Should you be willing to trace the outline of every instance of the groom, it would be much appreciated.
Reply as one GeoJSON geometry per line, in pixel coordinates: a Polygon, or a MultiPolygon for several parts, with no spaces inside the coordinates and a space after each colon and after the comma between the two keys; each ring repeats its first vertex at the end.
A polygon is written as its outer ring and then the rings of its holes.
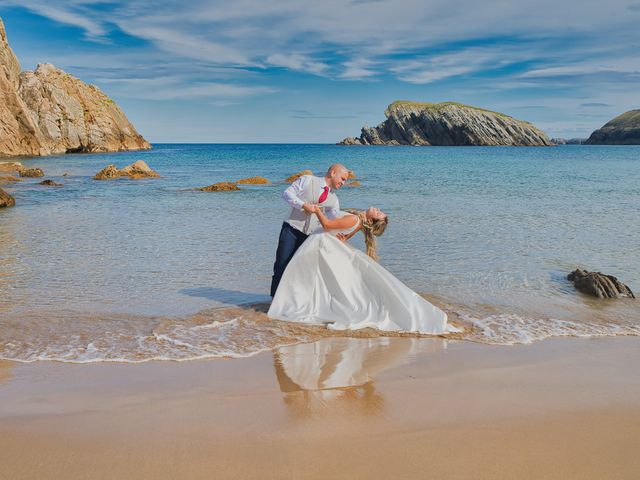
{"type": "Polygon", "coordinates": [[[304,175],[295,180],[284,192],[282,197],[292,207],[281,228],[274,266],[271,287],[271,296],[274,296],[286,267],[297,250],[308,236],[320,226],[318,219],[312,212],[313,205],[318,205],[324,209],[325,215],[329,218],[335,218],[339,212],[339,200],[333,191],[342,187],[348,179],[349,171],[346,167],[340,164],[335,164],[330,166],[324,177],[304,175]]]}

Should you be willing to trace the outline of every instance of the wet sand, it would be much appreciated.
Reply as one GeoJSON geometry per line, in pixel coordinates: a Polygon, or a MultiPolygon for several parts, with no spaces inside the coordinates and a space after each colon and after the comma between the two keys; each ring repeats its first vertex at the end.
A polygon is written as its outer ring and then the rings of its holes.
{"type": "Polygon", "coordinates": [[[69,364],[50,362],[27,364],[0,362],[0,479],[47,479],[304,478],[427,478],[466,479],[527,478],[636,479],[640,468],[637,446],[640,442],[640,337],[589,339],[553,339],[526,346],[505,347],[424,338],[361,339],[333,338],[241,359],[176,362],[69,364]]]}

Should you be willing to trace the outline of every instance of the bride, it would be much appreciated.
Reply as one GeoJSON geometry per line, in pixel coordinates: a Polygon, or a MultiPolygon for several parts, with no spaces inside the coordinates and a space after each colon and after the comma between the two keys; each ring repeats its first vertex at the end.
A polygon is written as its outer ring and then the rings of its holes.
{"type": "Polygon", "coordinates": [[[369,327],[383,331],[431,334],[441,334],[459,330],[447,324],[447,314],[414,292],[377,263],[376,244],[375,237],[383,234],[388,224],[388,216],[377,208],[371,207],[365,211],[343,212],[337,218],[328,219],[316,205],[313,211],[323,227],[308,237],[292,258],[283,275],[268,312],[269,317],[280,320],[311,324],[326,324],[329,329],[340,330],[355,330],[369,327]],[[367,255],[351,246],[345,241],[360,230],[364,235],[367,255]]]}

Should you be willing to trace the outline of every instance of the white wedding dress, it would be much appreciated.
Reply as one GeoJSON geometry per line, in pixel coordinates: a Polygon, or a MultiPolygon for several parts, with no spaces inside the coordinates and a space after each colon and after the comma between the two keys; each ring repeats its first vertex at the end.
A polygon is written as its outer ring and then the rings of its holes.
{"type": "Polygon", "coordinates": [[[268,312],[269,317],[280,320],[310,324],[323,324],[333,330],[355,330],[369,327],[383,331],[398,332],[411,332],[427,334],[441,334],[459,330],[447,324],[447,314],[414,292],[367,255],[335,237],[336,233],[349,233],[357,228],[359,222],[349,230],[321,231],[311,234],[293,256],[284,273],[268,312]]]}

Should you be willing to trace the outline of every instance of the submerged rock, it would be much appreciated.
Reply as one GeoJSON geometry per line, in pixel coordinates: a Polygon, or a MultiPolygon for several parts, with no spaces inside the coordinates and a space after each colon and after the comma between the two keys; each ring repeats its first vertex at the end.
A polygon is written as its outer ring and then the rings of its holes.
{"type": "Polygon", "coordinates": [[[376,127],[370,128],[364,127],[359,138],[348,137],[338,145],[402,145],[425,146],[433,145],[448,146],[488,146],[492,145],[513,146],[552,146],[551,142],[547,135],[528,122],[518,120],[504,114],[453,102],[445,102],[437,104],[402,101],[395,101],[385,111],[386,120],[376,127]]]}
{"type": "Polygon", "coordinates": [[[21,170],[25,168],[24,167],[20,162],[0,162],[0,173],[17,173],[21,170]]]}
{"type": "Polygon", "coordinates": [[[19,178],[14,176],[0,176],[0,184],[4,184],[18,182],[23,181],[19,178]]]}
{"type": "Polygon", "coordinates": [[[0,189],[0,208],[3,208],[15,206],[15,200],[11,195],[4,191],[5,190],[0,189]]]}
{"type": "Polygon", "coordinates": [[[215,184],[201,188],[199,190],[209,192],[214,191],[235,191],[240,190],[236,184],[231,182],[220,182],[215,184]]]}
{"type": "Polygon", "coordinates": [[[128,166],[118,170],[116,166],[112,164],[109,165],[104,168],[94,176],[94,180],[105,180],[114,179],[122,177],[127,177],[132,179],[151,178],[157,178],[161,176],[149,167],[144,161],[140,160],[128,166]]]}
{"type": "Polygon", "coordinates": [[[628,111],[614,118],[599,129],[594,131],[585,143],[593,145],[600,144],[605,144],[636,145],[640,144],[640,109],[628,111]]]}
{"type": "Polygon", "coordinates": [[[64,153],[122,151],[152,148],[150,144],[138,133],[119,107],[97,87],[85,83],[50,64],[39,64],[35,71],[20,72],[20,64],[8,43],[4,25],[0,19],[0,68],[0,91],[0,155],[46,155],[64,153]]]}
{"type": "Polygon", "coordinates": [[[616,277],[610,275],[606,275],[599,272],[591,272],[580,269],[576,269],[567,276],[567,279],[574,282],[576,289],[584,293],[600,298],[612,298],[625,297],[636,298],[629,287],[620,282],[616,277]]]}
{"type": "Polygon", "coordinates": [[[21,177],[32,177],[30,178],[40,177],[44,176],[44,173],[42,169],[38,168],[24,168],[18,171],[21,177]]]}
{"type": "Polygon", "coordinates": [[[304,170],[302,171],[292,175],[286,179],[283,181],[287,183],[292,183],[300,177],[304,175],[313,175],[313,172],[310,170],[304,170]]]}
{"type": "Polygon", "coordinates": [[[252,177],[241,179],[236,182],[238,184],[270,184],[269,180],[263,177],[259,176],[255,176],[253,177],[252,177]]]}
{"type": "Polygon", "coordinates": [[[48,186],[53,186],[58,187],[63,186],[63,185],[52,180],[48,179],[40,182],[39,181],[39,185],[48,186]]]}

